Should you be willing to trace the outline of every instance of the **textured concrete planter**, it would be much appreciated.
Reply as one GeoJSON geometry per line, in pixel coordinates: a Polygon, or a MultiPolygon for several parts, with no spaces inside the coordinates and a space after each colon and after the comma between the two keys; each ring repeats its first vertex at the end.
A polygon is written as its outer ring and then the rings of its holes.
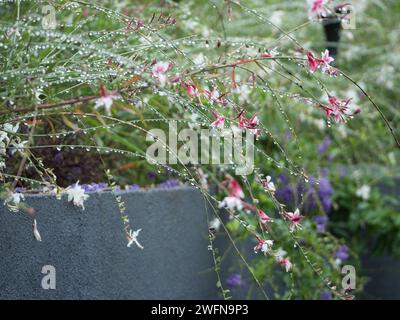
{"type": "Polygon", "coordinates": [[[64,198],[59,201],[50,196],[27,196],[26,202],[36,209],[38,226],[43,242],[37,242],[32,236],[32,220],[23,214],[10,212],[3,206],[0,210],[0,298],[5,299],[23,298],[28,299],[186,299],[208,299],[217,298],[216,282],[211,254],[207,249],[208,244],[206,215],[203,197],[195,189],[183,187],[165,190],[157,189],[148,191],[142,190],[121,193],[126,205],[128,214],[134,229],[143,228],[138,238],[145,248],[141,250],[134,245],[128,249],[114,195],[109,192],[91,194],[89,199],[85,202],[86,210],[83,211],[75,207],[64,198]],[[41,273],[43,265],[53,265],[56,271],[56,289],[43,290],[41,283],[46,274],[41,273]]]}

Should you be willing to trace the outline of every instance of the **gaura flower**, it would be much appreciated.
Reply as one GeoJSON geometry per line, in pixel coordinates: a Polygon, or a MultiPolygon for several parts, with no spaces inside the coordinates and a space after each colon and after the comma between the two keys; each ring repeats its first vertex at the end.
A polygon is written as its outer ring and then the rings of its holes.
{"type": "Polygon", "coordinates": [[[218,115],[215,111],[211,110],[211,112],[216,119],[211,125],[212,129],[213,128],[223,129],[224,127],[225,117],[221,115],[218,115]]]}
{"type": "Polygon", "coordinates": [[[285,212],[285,217],[289,219],[291,222],[290,226],[290,230],[293,231],[297,228],[301,230],[302,228],[300,224],[304,217],[302,216],[301,215],[299,209],[296,209],[294,213],[289,212],[285,212]]]}
{"type": "Polygon", "coordinates": [[[308,0],[309,6],[310,4],[309,11],[309,17],[310,19],[315,18],[320,18],[325,16],[326,14],[325,3],[326,5],[327,0],[308,0]]]}
{"type": "Polygon", "coordinates": [[[10,210],[14,212],[18,212],[19,208],[19,205],[25,198],[23,194],[18,192],[10,192],[7,197],[4,201],[4,205],[6,205],[9,209],[10,210]]]}
{"type": "Polygon", "coordinates": [[[260,220],[263,224],[265,224],[269,222],[273,222],[273,219],[266,214],[265,213],[265,212],[261,210],[257,210],[257,213],[260,220]]]}
{"type": "Polygon", "coordinates": [[[356,195],[366,201],[368,200],[370,196],[371,188],[369,185],[364,185],[356,191],[356,195]]]}
{"type": "Polygon", "coordinates": [[[321,68],[323,72],[328,73],[332,75],[336,74],[336,69],[331,66],[330,67],[330,63],[334,61],[334,58],[330,57],[329,50],[325,50],[325,51],[321,53],[321,58],[316,58],[313,53],[312,51],[308,50],[306,51],[307,57],[309,70],[313,73],[319,68],[321,68]]]}
{"type": "Polygon", "coordinates": [[[307,54],[308,64],[309,69],[312,73],[316,71],[318,68],[318,62],[316,58],[314,57],[313,53],[309,50],[307,50],[307,54]]]}
{"type": "Polygon", "coordinates": [[[328,95],[330,107],[328,112],[326,109],[327,113],[327,117],[329,118],[332,114],[334,117],[336,122],[340,122],[342,120],[346,120],[347,116],[346,112],[348,111],[348,106],[352,99],[339,99],[333,96],[328,95]]]}
{"type": "Polygon", "coordinates": [[[168,79],[166,73],[172,68],[172,64],[168,62],[158,62],[154,64],[152,68],[152,73],[154,77],[158,78],[158,79],[160,82],[161,86],[164,86],[168,79]]]}
{"type": "Polygon", "coordinates": [[[152,68],[152,72],[153,76],[157,77],[164,74],[171,69],[172,65],[171,63],[167,62],[156,62],[153,66],[152,68]]]}
{"type": "Polygon", "coordinates": [[[68,187],[65,191],[68,196],[68,202],[72,201],[74,205],[83,209],[84,211],[84,201],[90,196],[86,194],[85,195],[85,191],[79,184],[79,180],[75,185],[68,187]]]}
{"type": "Polygon", "coordinates": [[[258,237],[257,238],[258,243],[257,244],[254,248],[254,252],[257,253],[261,250],[261,252],[265,253],[269,253],[271,248],[273,244],[273,240],[265,240],[258,237]]]}
{"type": "Polygon", "coordinates": [[[114,92],[107,92],[107,91],[102,82],[100,80],[99,85],[101,97],[96,100],[95,109],[97,109],[100,107],[104,106],[106,111],[107,115],[111,115],[111,109],[113,102],[113,100],[119,99],[120,97],[118,93],[114,92]]]}
{"type": "Polygon", "coordinates": [[[219,231],[221,224],[221,223],[220,219],[216,217],[217,218],[215,218],[210,221],[209,222],[209,228],[211,229],[215,229],[213,230],[219,231]]]}
{"type": "Polygon", "coordinates": [[[227,102],[225,98],[224,100],[223,98],[226,94],[227,93],[220,94],[216,88],[211,89],[213,90],[209,90],[203,89],[204,95],[208,98],[210,103],[212,104],[216,103],[222,106],[226,106],[227,102]]]}
{"type": "Polygon", "coordinates": [[[274,193],[276,190],[276,188],[272,180],[271,176],[266,176],[266,178],[264,179],[259,179],[257,182],[263,186],[265,190],[270,191],[272,193],[274,193]]]}
{"type": "Polygon", "coordinates": [[[229,192],[229,196],[239,198],[244,198],[244,194],[242,189],[239,183],[234,178],[230,177],[228,179],[228,183],[227,187],[229,192]]]}
{"type": "MultiPolygon", "coordinates": [[[[232,92],[238,94],[238,98],[240,103],[244,103],[244,102],[248,101],[250,94],[252,90],[248,85],[244,84],[241,85],[236,87],[232,92]]],[[[254,76],[255,78],[255,73],[254,76]]],[[[255,79],[254,80],[255,82],[255,79]]]]}
{"type": "Polygon", "coordinates": [[[198,90],[196,86],[192,83],[184,83],[184,84],[186,88],[187,92],[189,95],[190,96],[194,98],[197,97],[198,93],[198,90]]]}
{"type": "Polygon", "coordinates": [[[144,247],[138,242],[137,238],[139,234],[142,229],[139,229],[135,231],[130,230],[128,234],[128,242],[127,247],[131,247],[134,242],[140,249],[144,249],[144,247]]]}
{"type": "Polygon", "coordinates": [[[281,258],[277,258],[277,261],[280,265],[285,267],[287,273],[288,272],[292,269],[292,264],[288,258],[280,257],[281,258]]]}
{"type": "Polygon", "coordinates": [[[244,115],[244,110],[238,115],[239,127],[241,129],[249,129],[252,134],[258,138],[261,134],[261,130],[262,129],[258,128],[259,124],[259,120],[257,114],[255,114],[249,119],[247,119],[244,115]]]}
{"type": "Polygon", "coordinates": [[[332,62],[335,60],[334,58],[330,57],[330,54],[328,49],[325,50],[325,51],[321,53],[321,60],[320,58],[321,65],[323,72],[324,72],[331,67],[330,64],[332,62]]]}
{"type": "Polygon", "coordinates": [[[229,197],[225,197],[221,202],[220,201],[219,208],[225,208],[225,207],[232,211],[239,210],[241,210],[243,207],[242,200],[236,197],[228,196],[229,197]]]}
{"type": "Polygon", "coordinates": [[[37,228],[37,222],[35,218],[33,221],[33,232],[34,236],[37,241],[41,242],[42,240],[41,236],[37,228]]]}

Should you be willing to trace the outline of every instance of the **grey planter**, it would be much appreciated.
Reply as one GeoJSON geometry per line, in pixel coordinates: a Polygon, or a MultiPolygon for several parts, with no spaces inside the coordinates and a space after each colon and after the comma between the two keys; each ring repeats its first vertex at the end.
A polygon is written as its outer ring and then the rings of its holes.
{"type": "Polygon", "coordinates": [[[109,192],[90,194],[90,198],[85,202],[85,212],[75,207],[65,199],[57,200],[51,196],[27,196],[25,201],[36,209],[38,226],[43,242],[38,242],[33,238],[32,227],[32,219],[21,213],[11,213],[2,205],[0,211],[0,299],[186,299],[214,299],[218,297],[211,253],[208,249],[208,230],[204,200],[201,194],[194,189],[186,187],[165,190],[157,189],[148,191],[142,190],[121,193],[134,229],[143,228],[138,238],[144,247],[144,251],[133,245],[128,249],[114,195],[109,192]],[[56,271],[56,289],[43,289],[41,283],[46,274],[41,273],[43,265],[53,265],[56,271]]]}

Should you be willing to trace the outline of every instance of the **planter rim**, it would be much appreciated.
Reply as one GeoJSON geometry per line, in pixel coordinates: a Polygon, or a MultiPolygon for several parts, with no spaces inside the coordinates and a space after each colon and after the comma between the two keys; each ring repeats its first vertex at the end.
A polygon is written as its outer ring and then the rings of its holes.
{"type": "MultiPolygon", "coordinates": [[[[85,194],[91,195],[114,194],[121,195],[135,193],[151,193],[168,192],[172,192],[182,190],[197,190],[197,188],[184,184],[182,185],[166,188],[156,186],[152,188],[140,188],[132,190],[121,189],[115,191],[108,189],[96,191],[89,192],[85,192],[85,194]]],[[[27,197],[37,198],[46,197],[54,197],[56,195],[50,192],[46,193],[40,192],[37,193],[33,192],[18,192],[27,197]]],[[[62,192],[62,197],[66,196],[66,194],[62,192]]]]}

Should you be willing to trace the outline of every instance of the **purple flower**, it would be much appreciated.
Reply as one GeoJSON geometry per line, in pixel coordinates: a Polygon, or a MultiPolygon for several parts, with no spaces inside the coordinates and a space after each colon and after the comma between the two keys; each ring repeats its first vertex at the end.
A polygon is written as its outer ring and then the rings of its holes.
{"type": "Polygon", "coordinates": [[[325,167],[321,169],[321,175],[326,176],[329,174],[329,169],[326,167],[325,167]]]}
{"type": "Polygon", "coordinates": [[[332,206],[331,197],[333,193],[333,189],[328,178],[324,177],[322,177],[319,182],[318,193],[321,202],[324,210],[327,213],[331,212],[330,211],[332,206]]]}
{"type": "Polygon", "coordinates": [[[242,278],[240,274],[232,274],[226,279],[226,283],[229,288],[241,287],[243,284],[242,278]]]}
{"type": "Polygon", "coordinates": [[[156,173],[152,171],[148,171],[147,173],[147,177],[152,180],[153,180],[157,177],[156,173]]]}
{"type": "Polygon", "coordinates": [[[105,189],[109,187],[108,186],[106,183],[100,182],[100,183],[82,184],[81,186],[84,190],[86,192],[97,192],[105,189]]]}
{"type": "Polygon", "coordinates": [[[320,154],[324,154],[327,150],[331,144],[332,142],[331,138],[327,136],[327,138],[326,136],[322,142],[323,143],[318,144],[318,145],[317,149],[320,154]]]}
{"type": "Polygon", "coordinates": [[[343,261],[343,260],[347,260],[349,257],[349,248],[345,245],[340,245],[335,254],[335,257],[343,261]]]}
{"type": "Polygon", "coordinates": [[[321,300],[331,300],[332,296],[331,292],[327,290],[325,290],[321,292],[320,297],[321,300]]]}
{"type": "Polygon", "coordinates": [[[179,186],[180,185],[178,180],[174,179],[170,179],[164,182],[159,184],[158,187],[163,189],[167,189],[179,186]]]}
{"type": "Polygon", "coordinates": [[[140,186],[136,184],[131,184],[133,185],[127,185],[125,186],[125,190],[130,191],[132,191],[140,189],[140,186]]]}
{"type": "MultiPolygon", "coordinates": [[[[312,176],[309,177],[309,181],[307,184],[303,179],[296,185],[290,184],[288,177],[285,175],[281,175],[278,179],[281,185],[277,190],[275,194],[278,200],[287,206],[292,207],[297,207],[297,202],[303,199],[303,212],[306,213],[320,211],[327,214],[331,211],[332,205],[331,197],[332,197],[334,191],[327,176],[322,176],[318,179],[312,176]]],[[[328,173],[326,169],[324,173],[328,173]]]]}
{"type": "Polygon", "coordinates": [[[317,232],[320,233],[324,233],[326,232],[326,228],[328,221],[328,217],[325,215],[319,215],[321,216],[316,216],[314,217],[314,221],[316,224],[317,228],[317,232]]]}

